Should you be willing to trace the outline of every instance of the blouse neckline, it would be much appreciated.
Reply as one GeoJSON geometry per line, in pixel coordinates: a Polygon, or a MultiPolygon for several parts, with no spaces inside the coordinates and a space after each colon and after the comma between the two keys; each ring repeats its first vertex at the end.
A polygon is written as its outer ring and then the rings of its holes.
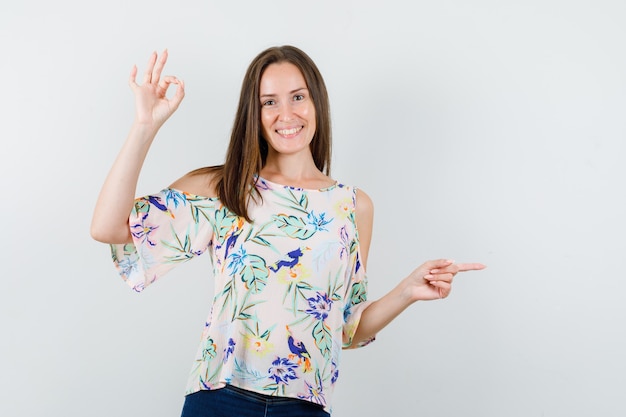
{"type": "Polygon", "coordinates": [[[338,187],[343,186],[336,181],[332,184],[326,187],[320,188],[319,189],[298,187],[278,183],[267,179],[259,175],[255,175],[257,187],[261,184],[261,189],[263,189],[262,183],[271,185],[278,188],[283,188],[297,191],[316,192],[323,192],[330,191],[338,187]]]}

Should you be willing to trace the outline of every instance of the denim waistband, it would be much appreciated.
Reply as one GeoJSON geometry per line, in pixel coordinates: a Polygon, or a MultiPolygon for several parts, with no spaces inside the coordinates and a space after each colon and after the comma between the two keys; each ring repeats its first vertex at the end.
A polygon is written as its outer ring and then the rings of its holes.
{"type": "Polygon", "coordinates": [[[227,385],[223,388],[229,391],[240,395],[250,400],[253,400],[265,404],[269,404],[290,403],[295,402],[299,403],[305,400],[286,397],[276,396],[267,395],[251,391],[246,390],[232,385],[227,385]]]}

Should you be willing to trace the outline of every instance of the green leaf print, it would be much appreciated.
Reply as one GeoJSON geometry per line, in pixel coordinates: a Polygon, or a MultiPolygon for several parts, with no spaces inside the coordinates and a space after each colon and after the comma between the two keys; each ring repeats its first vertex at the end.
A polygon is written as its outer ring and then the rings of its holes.
{"type": "Polygon", "coordinates": [[[367,292],[366,287],[362,282],[358,282],[354,284],[353,285],[351,289],[351,295],[350,299],[352,304],[355,305],[367,300],[367,292]]]}
{"type": "Polygon", "coordinates": [[[284,305],[288,296],[291,296],[292,302],[292,313],[296,316],[299,311],[297,308],[298,300],[305,300],[308,298],[304,291],[309,291],[314,289],[313,286],[306,282],[303,281],[298,283],[290,283],[287,288],[283,297],[283,303],[284,305]]]}
{"type": "Polygon", "coordinates": [[[276,326],[275,324],[270,327],[271,328],[265,329],[262,333],[259,327],[258,319],[255,316],[248,321],[243,323],[243,325],[247,332],[247,336],[262,339],[266,341],[268,340],[272,332],[276,326]]]}
{"type": "Polygon", "coordinates": [[[193,257],[195,255],[191,251],[191,242],[188,232],[184,236],[184,241],[181,241],[180,237],[176,232],[172,224],[171,229],[174,240],[170,242],[166,241],[160,241],[164,246],[169,248],[174,254],[166,257],[167,261],[173,263],[182,262],[187,260],[193,257]]]}
{"type": "Polygon", "coordinates": [[[307,207],[308,209],[308,195],[305,193],[303,193],[298,200],[298,204],[303,210],[308,212],[307,207]]]}
{"type": "Polygon", "coordinates": [[[142,199],[137,200],[135,203],[135,210],[137,214],[141,214],[149,212],[150,208],[150,204],[147,200],[142,198],[142,199]]]}
{"type": "Polygon", "coordinates": [[[349,247],[350,254],[354,254],[358,248],[358,243],[356,240],[352,240],[349,247]]]}
{"type": "Polygon", "coordinates": [[[206,341],[204,346],[202,350],[202,358],[205,362],[209,359],[213,359],[216,355],[217,353],[216,349],[216,345],[213,340],[214,339],[208,338],[206,341]]]}
{"type": "Polygon", "coordinates": [[[309,202],[307,193],[301,192],[299,196],[296,195],[292,189],[282,189],[277,191],[273,191],[277,196],[284,200],[286,200],[287,204],[281,204],[282,206],[302,212],[308,215],[308,206],[309,202]]]}
{"type": "Polygon", "coordinates": [[[265,287],[269,273],[264,259],[256,255],[247,255],[246,261],[241,270],[241,279],[245,284],[247,289],[251,290],[253,294],[259,293],[265,287]]]}
{"type": "Polygon", "coordinates": [[[254,319],[253,315],[247,312],[249,310],[253,307],[259,304],[265,302],[263,301],[255,301],[257,302],[249,303],[245,303],[241,305],[239,309],[234,312],[233,316],[231,321],[238,320],[245,320],[254,319]]]}
{"type": "Polygon", "coordinates": [[[330,285],[330,276],[329,279],[329,286],[327,290],[327,294],[329,295],[330,300],[335,301],[340,301],[342,298],[341,294],[341,290],[343,286],[341,279],[343,268],[339,268],[335,277],[335,281],[333,286],[330,285]]]}
{"type": "Polygon", "coordinates": [[[328,358],[331,352],[332,342],[332,338],[329,327],[322,321],[320,319],[314,326],[312,334],[314,338],[316,345],[325,358],[328,358]]]}
{"type": "Polygon", "coordinates": [[[224,312],[229,304],[233,302],[236,298],[236,294],[237,292],[234,280],[235,280],[234,275],[224,286],[221,292],[215,297],[216,301],[219,297],[224,296],[224,300],[221,307],[220,314],[224,312]]]}
{"type": "Polygon", "coordinates": [[[262,374],[256,370],[247,368],[244,361],[243,363],[234,358],[234,373],[241,379],[252,381],[260,381],[265,379],[268,377],[264,374],[262,374]]]}
{"type": "Polygon", "coordinates": [[[274,221],[270,221],[257,229],[253,235],[254,228],[250,228],[249,232],[244,240],[253,242],[260,245],[267,247],[271,247],[271,244],[265,237],[277,236],[276,233],[271,233],[266,232],[267,229],[273,225],[274,225],[274,221]]]}
{"type": "Polygon", "coordinates": [[[278,228],[282,230],[289,237],[305,240],[311,237],[316,232],[315,228],[311,228],[311,225],[307,224],[304,219],[294,216],[288,216],[284,214],[280,214],[273,217],[278,228]]]}
{"type": "Polygon", "coordinates": [[[207,365],[205,371],[205,376],[203,379],[202,375],[199,375],[200,385],[204,387],[210,387],[213,381],[217,381],[221,372],[223,365],[222,361],[212,362],[205,362],[207,365]],[[213,372],[209,375],[210,369],[210,365],[217,362],[217,365],[213,372]]]}
{"type": "Polygon", "coordinates": [[[215,212],[215,232],[219,241],[223,241],[228,232],[231,230],[234,224],[239,218],[233,214],[225,207],[215,212]]]}
{"type": "Polygon", "coordinates": [[[210,222],[211,220],[211,216],[214,207],[209,205],[202,205],[190,204],[190,208],[192,213],[192,218],[196,224],[200,223],[200,217],[204,218],[210,222]]]}

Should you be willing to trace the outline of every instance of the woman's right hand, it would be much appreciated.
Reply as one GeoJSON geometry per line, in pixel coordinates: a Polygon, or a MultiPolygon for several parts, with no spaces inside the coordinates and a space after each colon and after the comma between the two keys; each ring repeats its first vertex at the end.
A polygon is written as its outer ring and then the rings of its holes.
{"type": "Polygon", "coordinates": [[[149,60],[141,85],[137,84],[136,79],[138,70],[136,65],[132,68],[129,80],[129,84],[135,96],[135,102],[136,112],[135,123],[157,129],[175,112],[184,97],[184,83],[173,75],[160,77],[168,57],[168,53],[166,49],[159,58],[156,52],[153,52],[149,60]],[[166,95],[167,91],[171,84],[177,85],[174,95],[169,99],[166,95]]]}
{"type": "Polygon", "coordinates": [[[128,221],[133,204],[140,171],[152,142],[160,127],[176,111],[184,96],[184,83],[173,76],[161,76],[168,54],[165,50],[160,58],[154,52],[151,56],[141,85],[136,83],[137,69],[135,65],[130,72],[129,84],[135,96],[136,110],[135,121],[126,140],[104,182],[95,206],[91,227],[91,234],[94,239],[107,243],[127,243],[131,241],[131,237],[128,221]],[[171,84],[177,84],[176,90],[170,99],[165,95],[171,84]]]}

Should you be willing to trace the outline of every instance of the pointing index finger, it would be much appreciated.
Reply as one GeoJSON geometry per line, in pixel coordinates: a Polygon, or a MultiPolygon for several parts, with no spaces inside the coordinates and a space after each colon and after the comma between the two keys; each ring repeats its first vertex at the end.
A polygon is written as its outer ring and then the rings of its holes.
{"type": "Polygon", "coordinates": [[[457,264],[458,270],[460,272],[464,271],[479,270],[485,269],[486,267],[485,265],[478,263],[459,263],[461,264],[457,264]]]}

